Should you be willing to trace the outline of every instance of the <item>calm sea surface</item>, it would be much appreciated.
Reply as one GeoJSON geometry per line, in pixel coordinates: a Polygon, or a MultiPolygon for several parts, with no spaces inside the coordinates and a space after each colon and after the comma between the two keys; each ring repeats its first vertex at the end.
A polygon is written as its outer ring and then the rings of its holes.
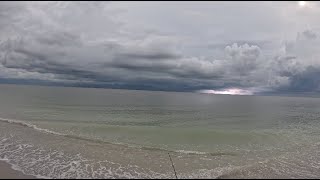
{"type": "Polygon", "coordinates": [[[157,92],[79,88],[28,86],[17,85],[0,85],[0,159],[7,161],[16,169],[25,173],[44,178],[175,178],[169,157],[168,152],[172,159],[179,178],[320,178],[320,98],[215,95],[191,93],[157,92]]]}

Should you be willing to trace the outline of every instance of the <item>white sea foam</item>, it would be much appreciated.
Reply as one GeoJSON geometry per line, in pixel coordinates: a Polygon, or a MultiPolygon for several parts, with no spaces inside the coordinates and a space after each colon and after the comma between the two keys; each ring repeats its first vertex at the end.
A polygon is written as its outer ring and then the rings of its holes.
{"type": "Polygon", "coordinates": [[[24,126],[35,129],[36,130],[47,133],[52,134],[58,135],[62,135],[65,136],[66,134],[59,133],[57,132],[42,128],[40,128],[33,124],[28,123],[24,121],[12,119],[0,118],[0,122],[1,121],[9,123],[16,124],[24,126]]]}
{"type": "Polygon", "coordinates": [[[158,173],[148,169],[145,169],[135,165],[114,163],[114,162],[104,159],[100,160],[88,159],[80,154],[72,154],[63,152],[63,150],[56,150],[46,149],[28,144],[18,140],[13,140],[16,138],[7,136],[0,139],[0,160],[5,161],[11,165],[13,169],[20,171],[27,175],[32,175],[36,177],[45,179],[52,178],[64,178],[62,179],[76,178],[80,179],[85,178],[127,178],[169,178],[171,175],[158,173]]]}
{"type": "Polygon", "coordinates": [[[35,177],[39,179],[50,179],[50,177],[43,176],[39,175],[30,174],[26,173],[17,165],[10,163],[10,160],[6,159],[0,159],[0,161],[3,161],[10,165],[12,169],[20,172],[26,175],[34,176],[35,177]]]}
{"type": "MultiPolygon", "coordinates": [[[[74,138],[76,137],[68,134],[65,134],[42,128],[39,127],[33,124],[21,120],[2,118],[0,118],[0,122],[1,121],[9,123],[16,124],[28,127],[36,130],[42,132],[50,134],[58,135],[63,136],[74,137],[74,138]]],[[[134,148],[143,148],[152,149],[156,149],[164,151],[171,151],[169,150],[160,148],[148,147],[144,146],[144,147],[138,145],[122,143],[120,142],[112,142],[112,144],[118,145],[122,145],[134,148]]],[[[209,154],[206,152],[192,151],[184,150],[176,150],[178,151],[174,151],[174,152],[186,154],[198,154],[200,155],[209,154]]],[[[75,138],[81,138],[85,140],[99,140],[97,139],[91,139],[79,136],[75,138]]],[[[103,142],[105,141],[100,140],[103,142]]],[[[108,143],[110,143],[109,141],[108,143]]]]}
{"type": "Polygon", "coordinates": [[[196,154],[200,155],[209,154],[206,152],[194,151],[182,150],[179,150],[175,151],[175,152],[187,154],[196,154]]]}

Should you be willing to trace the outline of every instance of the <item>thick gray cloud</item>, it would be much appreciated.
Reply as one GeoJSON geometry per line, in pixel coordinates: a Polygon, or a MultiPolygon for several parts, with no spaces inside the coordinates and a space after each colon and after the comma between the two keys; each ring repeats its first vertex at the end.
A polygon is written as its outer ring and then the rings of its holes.
{"type": "Polygon", "coordinates": [[[205,89],[240,88],[256,92],[301,92],[318,91],[318,76],[320,42],[317,33],[320,28],[316,15],[320,15],[317,4],[310,2],[304,9],[291,2],[238,3],[216,2],[192,2],[183,4],[175,2],[141,2],[133,4],[121,2],[0,2],[0,82],[13,83],[19,83],[23,82],[80,86],[180,91],[194,91],[205,89]],[[302,24],[302,20],[308,24],[308,28],[302,24]],[[293,23],[292,18],[296,18],[298,22],[293,23]]]}
{"type": "MultiPolygon", "coordinates": [[[[316,33],[315,33],[310,30],[307,30],[302,32],[302,37],[308,39],[316,39],[317,37],[316,33]]],[[[301,36],[297,37],[300,38],[300,37],[301,36]]]]}
{"type": "Polygon", "coordinates": [[[255,45],[250,46],[247,44],[240,46],[239,47],[236,43],[231,46],[227,46],[225,49],[228,58],[230,58],[230,63],[234,72],[236,72],[235,75],[237,74],[241,75],[245,75],[249,73],[257,67],[259,63],[258,60],[261,51],[259,47],[255,45]]]}

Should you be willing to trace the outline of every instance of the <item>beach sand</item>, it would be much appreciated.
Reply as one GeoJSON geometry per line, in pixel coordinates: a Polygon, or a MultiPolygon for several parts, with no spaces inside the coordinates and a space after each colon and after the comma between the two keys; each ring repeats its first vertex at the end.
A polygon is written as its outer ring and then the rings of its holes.
{"type": "Polygon", "coordinates": [[[19,171],[17,171],[11,168],[11,165],[3,161],[0,161],[0,179],[36,179],[36,177],[28,175],[26,175],[19,171]]]}

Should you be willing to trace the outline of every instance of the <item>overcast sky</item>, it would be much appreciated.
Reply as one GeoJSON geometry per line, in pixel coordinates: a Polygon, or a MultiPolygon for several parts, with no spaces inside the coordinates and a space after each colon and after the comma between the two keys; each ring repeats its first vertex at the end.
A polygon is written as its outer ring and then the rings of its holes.
{"type": "Polygon", "coordinates": [[[0,83],[37,83],[116,88],[176,91],[191,91],[210,90],[214,92],[236,89],[254,94],[265,93],[289,93],[296,92],[303,93],[318,92],[320,88],[320,20],[320,2],[307,2],[303,6],[299,5],[298,1],[286,2],[271,2],[266,2],[0,2],[0,83]]]}

